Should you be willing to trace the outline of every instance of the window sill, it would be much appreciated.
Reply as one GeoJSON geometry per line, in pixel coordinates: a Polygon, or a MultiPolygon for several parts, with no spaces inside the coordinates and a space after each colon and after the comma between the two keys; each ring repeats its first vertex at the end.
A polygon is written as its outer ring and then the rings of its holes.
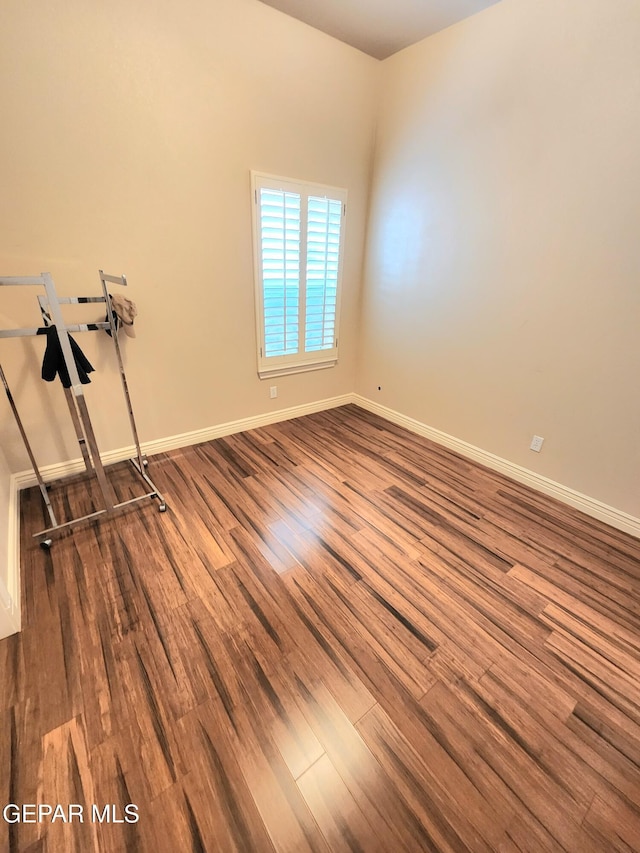
{"type": "Polygon", "coordinates": [[[310,362],[285,365],[269,368],[264,367],[258,369],[258,374],[261,379],[272,378],[285,375],[314,371],[334,367],[337,363],[337,357],[319,362],[310,362]]]}

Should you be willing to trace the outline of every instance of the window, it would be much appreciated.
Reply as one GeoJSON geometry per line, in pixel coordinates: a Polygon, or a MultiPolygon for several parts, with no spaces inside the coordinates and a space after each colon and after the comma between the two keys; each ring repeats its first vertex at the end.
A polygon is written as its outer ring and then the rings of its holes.
{"type": "Polygon", "coordinates": [[[330,367],[338,362],[338,319],[346,205],[346,191],[252,172],[252,184],[254,207],[254,242],[258,347],[258,372],[261,378],[330,367]]]}

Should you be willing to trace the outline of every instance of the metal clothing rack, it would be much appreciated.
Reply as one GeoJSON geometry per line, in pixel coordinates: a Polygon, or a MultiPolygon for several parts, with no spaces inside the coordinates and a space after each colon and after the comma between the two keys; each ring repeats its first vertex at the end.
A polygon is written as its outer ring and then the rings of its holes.
{"type": "Polygon", "coordinates": [[[45,484],[38,466],[1,364],[0,378],[38,483],[51,523],[49,527],[34,534],[43,548],[48,549],[52,543],[52,534],[80,523],[114,513],[123,508],[144,500],[157,500],[160,513],[166,511],[166,502],[148,475],[146,469],[148,463],[141,450],[119,343],[115,318],[106,284],[127,285],[125,276],[111,276],[99,270],[102,292],[102,296],[76,297],[59,297],[56,292],[52,275],[47,273],[31,277],[0,277],[0,286],[41,286],[45,292],[37,297],[44,325],[36,328],[0,329],[0,338],[43,335],[52,325],[56,328],[65,365],[71,381],[71,387],[63,389],[87,473],[96,476],[104,507],[90,514],[59,523],[54,513],[45,484]],[[114,345],[136,453],[135,457],[129,460],[142,481],[151,491],[119,503],[103,465],[69,338],[69,333],[109,329],[114,345]],[[107,316],[104,322],[84,324],[66,324],[62,315],[61,304],[105,303],[107,316]]]}

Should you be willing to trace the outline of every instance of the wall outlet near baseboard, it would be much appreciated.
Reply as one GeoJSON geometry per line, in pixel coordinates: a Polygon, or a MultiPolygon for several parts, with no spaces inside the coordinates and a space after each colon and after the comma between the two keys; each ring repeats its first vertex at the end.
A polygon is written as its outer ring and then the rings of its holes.
{"type": "Polygon", "coordinates": [[[541,451],[544,440],[544,438],[536,435],[534,435],[531,442],[530,447],[531,450],[537,452],[541,451]]]}
{"type": "Polygon", "coordinates": [[[275,386],[270,386],[270,398],[273,399],[277,398],[278,394],[278,391],[277,386],[273,385],[275,386]]]}

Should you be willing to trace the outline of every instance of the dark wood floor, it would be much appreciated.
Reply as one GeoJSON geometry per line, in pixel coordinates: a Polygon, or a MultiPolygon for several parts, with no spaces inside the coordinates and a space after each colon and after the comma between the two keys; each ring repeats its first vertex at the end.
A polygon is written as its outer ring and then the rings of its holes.
{"type": "MultiPolygon", "coordinates": [[[[0,851],[78,851],[259,851],[581,851],[640,851],[640,543],[355,407],[349,406],[155,457],[150,470],[171,508],[162,516],[150,504],[112,522],[79,529],[44,554],[28,536],[45,523],[39,494],[31,489],[22,499],[24,605],[22,634],[0,642],[0,803],[82,804],[85,822],[0,823],[0,851]],[[113,804],[120,819],[127,803],[138,805],[138,823],[91,823],[90,805],[113,804]]],[[[84,483],[53,489],[56,507],[78,514],[92,506],[84,483]]],[[[125,498],[135,484],[125,464],[115,472],[116,491],[125,498]]]]}

